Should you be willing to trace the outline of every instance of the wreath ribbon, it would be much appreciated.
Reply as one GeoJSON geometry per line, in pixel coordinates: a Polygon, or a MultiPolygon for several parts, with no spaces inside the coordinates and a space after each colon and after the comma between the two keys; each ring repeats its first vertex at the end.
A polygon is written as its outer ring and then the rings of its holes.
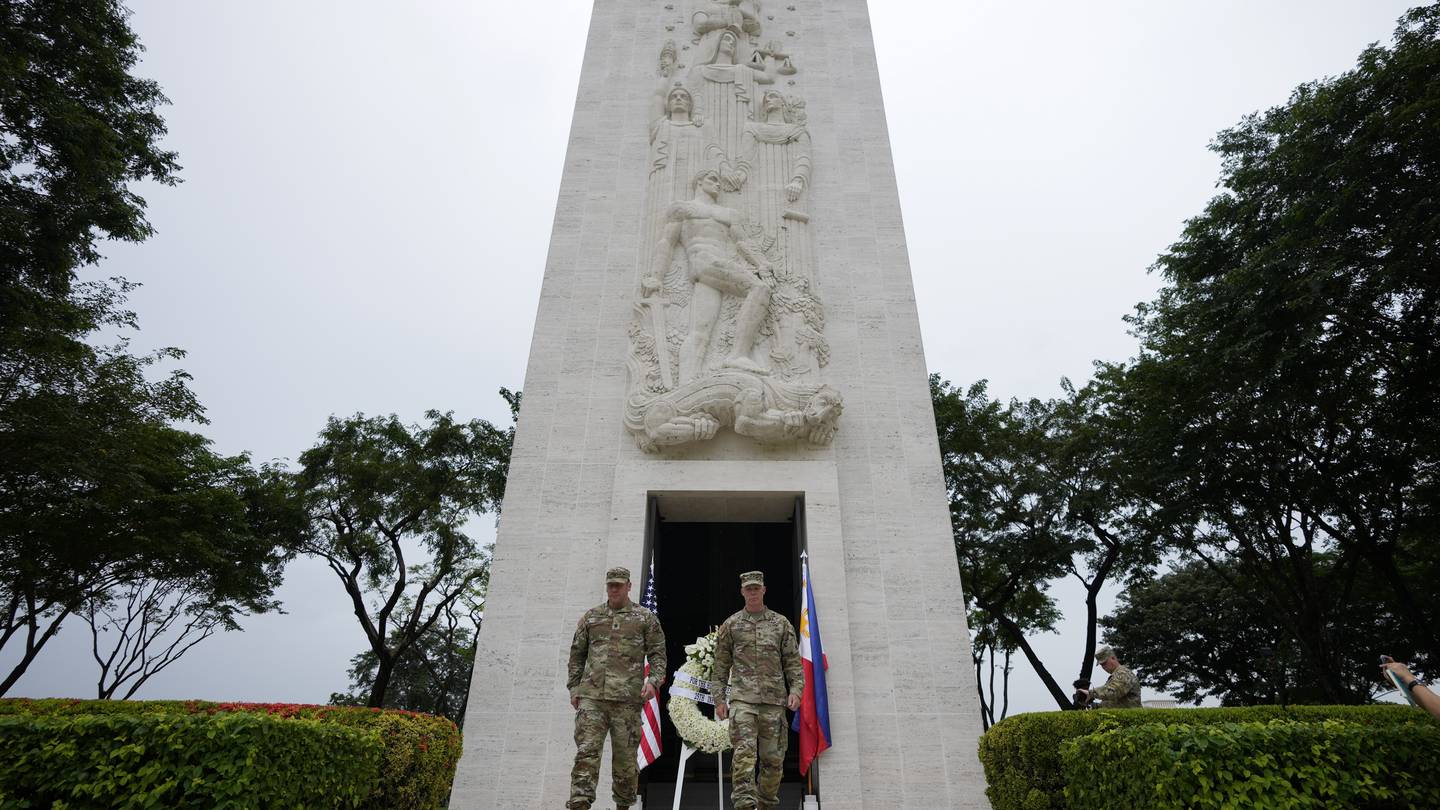
{"type": "Polygon", "coordinates": [[[678,685],[672,685],[669,690],[669,694],[674,697],[679,697],[702,703],[713,705],[715,701],[710,695],[700,693],[678,685]]]}
{"type": "Polygon", "coordinates": [[[696,688],[708,692],[713,691],[713,684],[711,681],[703,680],[683,671],[677,671],[674,675],[674,681],[687,683],[696,688]]]}
{"type": "Polygon", "coordinates": [[[714,705],[714,697],[704,693],[712,688],[710,657],[713,650],[714,633],[698,638],[684,665],[674,675],[674,680],[669,689],[668,713],[675,729],[688,747],[708,753],[719,753],[731,748],[729,733],[730,725],[728,720],[716,720],[706,716],[699,708],[700,703],[714,705]]]}

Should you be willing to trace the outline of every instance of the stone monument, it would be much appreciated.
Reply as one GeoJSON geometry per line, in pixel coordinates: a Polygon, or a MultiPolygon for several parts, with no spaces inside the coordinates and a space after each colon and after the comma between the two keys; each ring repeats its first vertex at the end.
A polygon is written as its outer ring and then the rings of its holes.
{"type": "MultiPolygon", "coordinates": [[[[808,786],[826,810],[987,807],[976,747],[981,728],[962,597],[867,8],[859,0],[605,0],[594,8],[534,334],[465,724],[465,747],[450,806],[460,809],[562,808],[568,795],[574,717],[565,690],[567,646],[578,615],[603,599],[599,574],[612,565],[657,572],[661,620],[674,651],[740,606],[734,572],[769,566],[769,606],[787,613],[798,601],[798,558],[807,552],[827,657],[832,748],[817,761],[808,786]]],[[[663,791],[666,778],[657,762],[646,790],[663,791]]]]}

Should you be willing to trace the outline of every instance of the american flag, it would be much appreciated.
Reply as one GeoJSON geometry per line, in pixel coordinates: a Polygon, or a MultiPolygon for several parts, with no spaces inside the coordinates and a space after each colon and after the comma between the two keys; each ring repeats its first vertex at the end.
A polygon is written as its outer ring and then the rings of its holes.
{"type": "MultiPolygon", "coordinates": [[[[643,769],[656,760],[661,754],[661,741],[660,710],[658,697],[653,697],[641,707],[641,736],[637,754],[638,769],[643,769]]],[[[640,604],[658,615],[658,601],[656,597],[654,583],[654,567],[652,562],[648,575],[646,586],[640,604]]],[[[648,680],[650,676],[650,664],[647,658],[644,669],[644,677],[648,680]]]]}

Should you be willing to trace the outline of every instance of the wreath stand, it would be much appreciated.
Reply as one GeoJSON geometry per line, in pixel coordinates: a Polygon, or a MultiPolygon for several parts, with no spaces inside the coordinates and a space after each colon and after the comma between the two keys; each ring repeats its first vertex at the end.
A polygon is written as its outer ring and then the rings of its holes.
{"type": "MultiPolygon", "coordinates": [[[[679,810],[681,803],[687,760],[698,751],[682,741],[682,748],[677,773],[676,789],[674,795],[672,810],[679,810]]],[[[723,752],[717,752],[717,798],[719,810],[724,810],[724,785],[723,752]]]]}
{"type": "Polygon", "coordinates": [[[699,752],[714,752],[717,758],[717,808],[724,810],[724,783],[723,752],[730,747],[726,725],[721,721],[707,720],[698,710],[698,703],[714,705],[715,699],[710,693],[713,686],[710,682],[715,633],[713,629],[709,634],[697,638],[695,643],[686,647],[687,661],[674,675],[669,691],[669,714],[681,740],[682,747],[680,752],[672,810],[680,810],[688,758],[699,752]],[[693,746],[687,738],[696,742],[693,746]]]}

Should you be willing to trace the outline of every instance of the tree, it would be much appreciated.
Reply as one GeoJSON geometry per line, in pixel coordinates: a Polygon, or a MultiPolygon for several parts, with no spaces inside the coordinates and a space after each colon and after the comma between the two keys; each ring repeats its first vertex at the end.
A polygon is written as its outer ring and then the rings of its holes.
{"type": "MultiPolygon", "coordinates": [[[[188,570],[146,568],[143,577],[125,579],[107,591],[93,594],[79,612],[91,631],[92,655],[100,669],[96,697],[109,700],[123,689],[122,699],[130,699],[145,683],[180,659],[188,651],[217,632],[241,630],[239,620],[249,614],[279,608],[269,595],[280,580],[280,566],[288,559],[283,538],[293,535],[298,525],[298,514],[287,513],[279,470],[270,467],[249,470],[241,456],[231,490],[219,497],[242,502],[247,516],[243,534],[249,541],[251,559],[218,559],[214,556],[192,556],[195,567],[188,570]],[[226,581],[234,567],[251,568],[262,563],[263,582],[226,581]]],[[[207,538],[210,552],[235,547],[214,534],[207,538]]]]}
{"type": "MultiPolygon", "coordinates": [[[[499,512],[514,429],[502,430],[481,419],[458,424],[451,414],[429,411],[426,425],[404,426],[396,416],[331,418],[320,435],[321,442],[300,456],[301,469],[293,476],[294,496],[308,517],[308,526],[296,549],[323,560],[342,584],[377,662],[367,705],[383,707],[398,664],[450,609],[487,574],[479,546],[464,530],[465,523],[484,512],[499,512]]],[[[500,389],[515,416],[521,395],[500,389]]]]}
{"type": "Polygon", "coordinates": [[[92,635],[92,656],[101,669],[96,687],[98,699],[112,699],[121,688],[126,689],[121,699],[129,699],[153,676],[164,670],[197,644],[222,629],[239,629],[233,615],[208,605],[207,595],[197,587],[174,581],[142,579],[125,583],[112,591],[92,598],[81,613],[92,635]]]}
{"type": "Polygon", "coordinates": [[[1123,445],[1131,481],[1156,508],[1148,517],[1152,530],[1176,548],[1220,566],[1233,561],[1249,580],[1267,584],[1261,593],[1270,614],[1298,644],[1308,677],[1335,703],[1365,699],[1347,682],[1346,646],[1334,636],[1344,581],[1372,577],[1424,668],[1440,654],[1440,549],[1434,542],[1440,520],[1440,409],[1433,381],[1440,378],[1440,238],[1440,82],[1440,7],[1429,5],[1404,15],[1390,47],[1373,46],[1342,76],[1300,86],[1285,105],[1247,117],[1211,144],[1222,157],[1221,191],[1154,266],[1167,280],[1158,298],[1130,317],[1142,350],[1131,364],[1102,368],[1101,380],[1130,429],[1123,445]]]}
{"type": "MultiPolygon", "coordinates": [[[[1226,705],[1284,704],[1325,702],[1329,697],[1310,677],[1301,647],[1283,624],[1275,620],[1257,595],[1264,586],[1246,578],[1242,565],[1229,561],[1217,567],[1192,560],[1153,580],[1134,583],[1122,594],[1115,613],[1104,618],[1105,641],[1123,652],[1126,662],[1136,667],[1148,684],[1195,704],[1207,697],[1217,697],[1226,705]]],[[[1350,693],[1370,698],[1380,687],[1375,668],[1376,652],[1399,649],[1403,642],[1392,613],[1387,610],[1372,582],[1352,582],[1342,609],[1333,613],[1341,623],[1331,631],[1347,661],[1341,677],[1350,693]]],[[[1321,566],[1334,566],[1334,559],[1325,559],[1321,566]]]]}
{"type": "MultiPolygon", "coordinates": [[[[1008,716],[1010,677],[1013,671],[1012,658],[1018,646],[1010,634],[983,609],[971,609],[967,617],[972,639],[972,655],[981,707],[982,726],[986,729],[1008,716]],[[995,682],[997,663],[1003,654],[1003,663],[998,667],[1001,674],[1001,691],[997,698],[995,682]]],[[[1030,589],[1019,599],[1013,600],[1008,606],[1008,617],[1020,631],[1022,638],[1034,633],[1052,630],[1060,615],[1049,596],[1039,589],[1030,589]]]]}
{"type": "MultiPolygon", "coordinates": [[[[483,581],[469,593],[447,606],[439,621],[420,636],[404,655],[397,660],[383,706],[444,716],[463,728],[478,633],[483,613],[483,581]]],[[[350,692],[331,694],[331,705],[365,705],[375,683],[379,661],[373,650],[365,650],[352,658],[350,692]]]]}
{"type": "Polygon", "coordinates": [[[1065,396],[1043,405],[1031,404],[1043,432],[1045,452],[1037,460],[1047,481],[1060,490],[1064,505],[1063,524],[1084,541],[1065,569],[1085,588],[1086,636],[1080,651],[1079,679],[1091,679],[1098,621],[1098,599],[1105,586],[1120,580],[1144,579],[1160,562],[1160,548],[1148,526],[1140,519],[1150,508],[1129,484],[1125,463],[1119,451],[1123,430],[1103,388],[1093,384],[1077,390],[1068,380],[1061,380],[1065,396]]]}
{"type": "Polygon", "coordinates": [[[1013,412],[988,397],[983,380],[962,391],[932,374],[930,381],[958,559],[967,602],[998,628],[994,637],[1020,649],[1060,706],[1068,705],[1068,697],[1030,645],[1027,634],[1052,630],[1056,613],[1051,599],[1046,593],[1047,583],[1064,575],[1068,562],[1078,548],[1078,540],[1061,526],[1062,510],[1056,500],[1056,492],[1037,477],[1034,466],[1025,462],[1026,448],[1034,437],[1018,425],[1013,412]],[[1027,626],[1020,617],[1019,605],[1026,605],[1036,621],[1027,626]]]}
{"type": "Polygon", "coordinates": [[[1103,399],[1089,387],[1078,391],[1064,381],[1064,399],[1002,403],[988,398],[983,381],[963,392],[932,374],[932,393],[951,508],[952,525],[967,599],[984,622],[975,641],[982,643],[977,654],[1020,649],[1060,708],[1073,708],[1069,693],[1036,654],[1026,636],[1052,630],[1061,613],[1047,593],[1050,584],[1069,575],[1085,585],[1087,632],[1081,648],[1080,678],[1089,678],[1095,645],[1098,595],[1108,581],[1149,570],[1155,563],[1154,545],[1130,516],[1136,509],[1120,474],[1103,399]]]}
{"type": "MultiPolygon", "coordinates": [[[[174,427],[179,422],[203,423],[203,412],[186,385],[188,377],[178,370],[153,382],[148,375],[159,361],[181,355],[173,349],[140,358],[127,353],[125,345],[94,347],[77,335],[55,335],[48,352],[11,354],[0,360],[0,547],[0,649],[13,642],[24,645],[17,664],[0,683],[0,695],[10,689],[70,616],[89,607],[106,608],[115,594],[146,582],[183,583],[231,616],[274,609],[272,595],[286,557],[274,534],[287,522],[273,497],[273,484],[243,456],[224,457],[212,452],[205,437],[174,427]]],[[[120,308],[127,285],[77,286],[70,296],[71,307],[92,323],[132,323],[134,318],[120,308]]]]}
{"type": "Polygon", "coordinates": [[[137,180],[176,183],[176,154],[158,147],[166,128],[156,109],[167,102],[156,83],[131,76],[142,48],[126,19],[127,13],[116,0],[9,0],[0,6],[0,269],[0,343],[8,344],[15,332],[51,323],[58,308],[63,311],[77,268],[98,261],[97,240],[104,238],[141,242],[152,232],[144,217],[144,200],[130,188],[137,180]]]}
{"type": "Polygon", "coordinates": [[[119,3],[108,0],[12,0],[0,5],[0,460],[0,646],[23,644],[17,665],[0,682],[0,695],[12,687],[70,616],[81,611],[96,629],[108,626],[121,630],[114,654],[94,650],[102,668],[99,690],[104,697],[127,682],[132,690],[194,645],[152,648],[163,620],[156,596],[183,593],[188,604],[203,605],[228,628],[243,613],[270,610],[285,554],[274,541],[287,519],[274,508],[273,489],[243,456],[217,456],[203,437],[181,428],[205,421],[183,371],[154,378],[160,363],[183,356],[174,348],[134,357],[125,341],[100,346],[100,331],[135,329],[135,316],[122,306],[133,286],[122,280],[79,282],[77,270],[98,260],[101,239],[142,241],[151,234],[142,199],[131,187],[139,181],[177,183],[175,154],[158,147],[166,128],[156,109],[166,101],[156,84],[130,75],[142,50],[119,3]]]}

